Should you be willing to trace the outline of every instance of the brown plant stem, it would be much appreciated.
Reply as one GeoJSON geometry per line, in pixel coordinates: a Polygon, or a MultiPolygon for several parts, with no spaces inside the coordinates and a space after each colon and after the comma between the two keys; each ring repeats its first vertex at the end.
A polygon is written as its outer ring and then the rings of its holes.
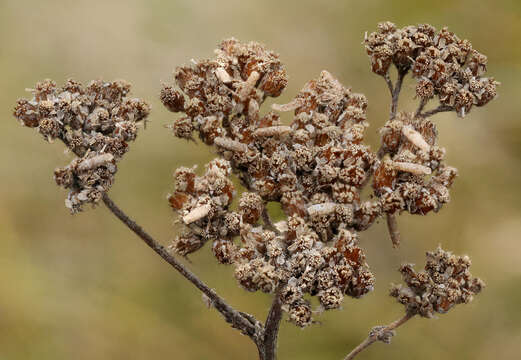
{"type": "MultiPolygon", "coordinates": [[[[404,79],[409,70],[406,69],[398,69],[398,76],[394,87],[388,73],[383,76],[389,89],[391,96],[390,114],[389,119],[392,120],[396,117],[397,110],[399,97],[404,79]]],[[[393,247],[397,247],[400,242],[400,234],[398,230],[397,223],[395,217],[391,214],[387,214],[386,219],[387,225],[392,243],[393,243],[393,247]]],[[[378,159],[382,160],[386,153],[382,144],[377,153],[378,159]]],[[[369,178],[373,175],[374,169],[370,169],[370,171],[366,179],[363,184],[364,188],[369,181],[369,178]]],[[[419,111],[421,111],[422,105],[420,105],[419,111]]]]}
{"type": "Polygon", "coordinates": [[[398,69],[398,76],[394,88],[390,79],[389,78],[388,74],[384,77],[389,88],[391,93],[391,99],[390,120],[395,118],[397,110],[399,97],[404,78],[408,71],[398,69]]]}
{"type": "Polygon", "coordinates": [[[439,105],[439,106],[429,111],[426,111],[418,114],[417,117],[422,118],[426,118],[441,112],[447,112],[452,111],[455,109],[453,107],[445,105],[439,105]]]}
{"type": "Polygon", "coordinates": [[[392,95],[394,90],[394,86],[391,79],[389,75],[389,72],[387,72],[383,77],[386,83],[391,94],[392,95]]]}
{"type": "Polygon", "coordinates": [[[428,101],[427,99],[422,98],[420,101],[419,105],[416,111],[414,117],[415,115],[415,119],[416,118],[420,115],[428,101]]]}
{"type": "Polygon", "coordinates": [[[277,344],[278,334],[283,313],[282,310],[282,303],[280,298],[278,290],[275,295],[270,309],[264,326],[264,332],[262,342],[257,344],[259,352],[259,360],[276,360],[276,350],[277,344]]]}
{"type": "Polygon", "coordinates": [[[371,334],[361,343],[352,350],[343,360],[349,360],[353,359],[357,355],[375,342],[379,340],[384,334],[392,331],[405,323],[414,316],[414,314],[406,313],[403,317],[395,321],[383,328],[371,334]]]}
{"type": "Polygon", "coordinates": [[[262,334],[262,325],[250,315],[246,316],[242,313],[236,310],[224,301],[215,291],[210,288],[193,273],[182,264],[173,256],[158,242],[147,233],[144,229],[131,219],[111,200],[109,196],[105,193],[103,196],[103,201],[109,210],[122,222],[139,237],[164,260],[168,263],[210,299],[212,306],[223,315],[224,319],[233,327],[249,337],[257,344],[259,338],[262,334]]]}
{"type": "Polygon", "coordinates": [[[280,232],[275,226],[272,221],[267,208],[265,204],[261,215],[265,226],[269,229],[273,231],[277,234],[280,234],[280,232]]]}

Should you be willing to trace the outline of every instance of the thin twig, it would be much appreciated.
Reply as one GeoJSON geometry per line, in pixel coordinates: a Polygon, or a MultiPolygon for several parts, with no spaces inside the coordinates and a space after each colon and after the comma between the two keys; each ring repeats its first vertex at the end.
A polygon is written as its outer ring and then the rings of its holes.
{"type": "Polygon", "coordinates": [[[262,213],[262,217],[265,227],[273,231],[277,234],[279,234],[280,233],[278,229],[275,226],[272,221],[266,206],[265,204],[262,213]]]}
{"type": "Polygon", "coordinates": [[[416,118],[420,115],[423,110],[425,106],[428,103],[428,99],[422,98],[420,101],[419,105],[415,113],[415,118],[416,118]]]}
{"type": "Polygon", "coordinates": [[[414,316],[413,314],[406,313],[403,317],[393,322],[385,327],[380,329],[377,331],[373,332],[361,343],[350,352],[343,360],[350,360],[354,358],[358,354],[371,345],[375,342],[381,339],[390,332],[402,325],[414,316]]]}
{"type": "Polygon", "coordinates": [[[387,213],[386,216],[386,220],[389,233],[394,249],[398,247],[400,243],[400,234],[398,228],[396,217],[395,218],[394,214],[387,213]]]}
{"type": "Polygon", "coordinates": [[[109,210],[131,230],[137,235],[153,250],[164,260],[168,263],[209,298],[213,307],[222,314],[227,322],[257,343],[258,338],[262,332],[262,327],[259,322],[250,316],[246,317],[225,302],[215,291],[210,288],[195,275],[176,259],[158,242],[154,239],[140,226],[131,219],[111,200],[109,196],[105,193],[103,196],[103,201],[109,210]]]}
{"type": "Polygon", "coordinates": [[[424,118],[426,118],[441,112],[447,112],[452,111],[455,109],[453,107],[445,105],[439,105],[438,107],[432,110],[421,113],[418,114],[417,117],[424,118]]]}
{"type": "Polygon", "coordinates": [[[279,291],[277,291],[275,295],[264,326],[264,337],[262,343],[258,344],[259,350],[259,355],[261,360],[274,360],[276,357],[276,351],[278,335],[280,324],[282,317],[282,303],[280,299],[279,291]]]}
{"type": "Polygon", "coordinates": [[[403,80],[407,73],[407,71],[399,70],[398,71],[398,77],[394,88],[391,93],[392,99],[391,98],[391,103],[390,120],[394,119],[396,115],[398,105],[398,101],[401,90],[402,84],[403,84],[403,80]]]}
{"type": "Polygon", "coordinates": [[[393,95],[394,87],[394,86],[391,79],[390,78],[388,71],[383,77],[389,89],[391,96],[393,95]]]}

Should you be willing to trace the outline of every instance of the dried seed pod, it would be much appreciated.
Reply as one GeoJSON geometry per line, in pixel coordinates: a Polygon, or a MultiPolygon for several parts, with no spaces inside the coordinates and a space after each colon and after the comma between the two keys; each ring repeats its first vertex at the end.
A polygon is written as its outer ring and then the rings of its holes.
{"type": "Polygon", "coordinates": [[[224,264],[232,264],[236,255],[238,250],[236,246],[232,241],[226,240],[215,240],[212,246],[212,250],[215,256],[219,263],[224,264]]]}
{"type": "Polygon", "coordinates": [[[259,128],[254,131],[253,135],[257,137],[267,137],[283,135],[291,132],[291,128],[288,126],[273,126],[269,127],[259,128]]]}
{"type": "Polygon", "coordinates": [[[431,169],[425,166],[413,163],[404,162],[400,162],[394,161],[391,166],[396,170],[406,172],[408,172],[415,175],[427,175],[431,174],[431,169]]]}
{"type": "Polygon", "coordinates": [[[205,243],[204,239],[199,237],[193,236],[178,236],[174,241],[170,247],[175,252],[180,255],[185,256],[194,252],[201,248],[205,243]]]}
{"type": "Polygon", "coordinates": [[[430,146],[425,140],[419,132],[415,130],[412,126],[408,125],[402,127],[402,132],[405,137],[412,143],[421,150],[428,153],[430,150],[430,146]]]}
{"type": "Polygon", "coordinates": [[[289,306],[288,312],[289,316],[289,321],[302,328],[309,326],[312,322],[312,312],[311,308],[309,304],[305,302],[302,302],[289,306]]]}

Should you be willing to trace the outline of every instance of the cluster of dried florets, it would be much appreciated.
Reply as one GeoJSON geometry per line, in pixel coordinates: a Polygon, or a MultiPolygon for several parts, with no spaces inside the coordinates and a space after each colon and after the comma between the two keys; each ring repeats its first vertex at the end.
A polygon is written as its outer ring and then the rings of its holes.
{"type": "Polygon", "coordinates": [[[138,122],[145,120],[151,108],[142,100],[127,98],[131,85],[123,81],[108,82],[94,81],[84,88],[80,83],[70,80],[60,89],[51,79],[36,84],[31,100],[19,99],[13,115],[24,125],[35,129],[49,142],[59,138],[77,156],[67,167],[55,169],[55,179],[57,184],[70,190],[65,205],[74,213],[80,211],[85,203],[97,203],[101,197],[112,185],[117,168],[115,163],[127,152],[128,142],[136,139],[138,122]]]}
{"type": "MultiPolygon", "coordinates": [[[[191,169],[183,167],[176,170],[175,175],[176,191],[168,197],[171,206],[181,214],[183,223],[187,225],[185,232],[176,237],[172,247],[176,252],[184,256],[189,254],[199,249],[209,240],[230,243],[233,237],[239,235],[239,228],[240,218],[236,215],[227,212],[235,191],[233,184],[228,178],[231,172],[231,168],[227,160],[215,159],[207,165],[206,173],[202,176],[196,176],[195,167],[191,169]]],[[[223,263],[229,263],[235,250],[230,248],[223,251],[223,256],[218,259],[223,263]]]]}
{"type": "Polygon", "coordinates": [[[280,124],[278,115],[270,113],[260,117],[259,108],[266,98],[279,96],[287,83],[286,73],[277,55],[255,42],[243,44],[234,39],[222,41],[214,59],[195,62],[192,66],[178,68],[175,72],[175,79],[179,90],[166,85],[161,92],[161,100],[170,111],[183,112],[184,116],[176,120],[172,127],[175,135],[182,138],[191,139],[193,130],[198,132],[200,138],[208,145],[215,144],[220,154],[232,162],[233,169],[240,170],[239,175],[249,189],[255,189],[264,199],[276,199],[284,189],[284,185],[293,181],[284,176],[285,171],[279,174],[277,170],[286,167],[286,147],[279,139],[287,134],[289,128],[280,124]]]}
{"type": "MultiPolygon", "coordinates": [[[[164,86],[160,97],[168,110],[184,113],[172,126],[175,136],[191,140],[194,130],[206,144],[215,146],[222,159],[211,161],[204,176],[197,176],[193,169],[181,168],[176,171],[176,190],[168,199],[184,223],[184,233],[175,239],[171,249],[184,256],[197,250],[210,240],[218,262],[235,265],[235,277],[246,290],[276,293],[291,321],[303,328],[314,321],[309,296],[318,296],[320,311],[339,308],[345,295],[357,298],[373,289],[374,278],[365,261],[365,255],[359,245],[357,232],[367,230],[383,213],[389,216],[402,211],[421,215],[437,210],[449,200],[448,190],[456,175],[456,170],[443,164],[445,150],[437,146],[437,134],[435,125],[419,114],[391,112],[391,118],[382,129],[382,145],[378,155],[363,144],[367,103],[366,96],[352,92],[325,70],[318,79],[309,81],[290,104],[271,106],[275,111],[295,111],[291,126],[284,126],[275,112],[260,114],[260,106],[267,96],[278,96],[286,85],[286,73],[276,54],[255,43],[244,44],[233,39],[222,41],[214,59],[194,62],[191,66],[178,68],[175,72],[176,87],[164,86]],[[229,177],[232,171],[238,175],[247,191],[242,194],[235,212],[231,208],[234,189],[229,177]],[[273,225],[267,216],[266,204],[270,201],[279,202],[287,218],[273,225]],[[362,200],[361,193],[373,175],[373,199],[362,200]]],[[[431,46],[446,47],[449,40],[439,41],[427,26],[401,31],[386,23],[378,34],[372,34],[367,41],[375,72],[386,75],[391,63],[395,63],[402,75],[412,67],[416,59],[431,46]],[[396,39],[402,32],[417,40],[424,39],[423,48],[411,43],[412,50],[405,53],[403,41],[396,39]]],[[[460,73],[472,68],[465,60],[460,66],[460,73]]],[[[468,88],[455,75],[456,69],[451,74],[464,89],[468,88]]],[[[448,63],[455,57],[440,56],[448,63]]],[[[473,81],[484,81],[478,73],[473,81]]],[[[450,43],[458,42],[454,36],[450,43]]]]}
{"type": "MultiPolygon", "coordinates": [[[[254,42],[245,44],[233,39],[223,41],[212,60],[193,61],[193,65],[177,68],[174,75],[176,86],[163,86],[159,97],[167,110],[184,114],[170,127],[177,137],[192,140],[194,131],[205,144],[214,145],[220,157],[207,164],[205,174],[198,176],[195,168],[180,167],[175,173],[175,190],[167,199],[182,221],[182,233],[176,237],[169,249],[185,257],[210,242],[212,251],[220,264],[233,264],[236,281],[246,290],[274,293],[276,297],[264,327],[249,315],[236,311],[191,274],[104,195],[112,185],[117,163],[128,149],[128,142],[136,139],[138,123],[146,121],[150,108],[143,100],[127,98],[131,85],[121,81],[111,82],[94,81],[85,87],[71,79],[60,89],[50,80],[37,84],[31,100],[20,99],[13,114],[23,125],[34,128],[49,142],[59,138],[76,156],[69,165],[55,170],[55,182],[70,190],[65,204],[73,213],[80,211],[85,203],[95,204],[102,198],[109,208],[153,249],[191,281],[212,301],[229,322],[253,338],[261,355],[273,352],[282,308],[296,326],[305,327],[314,322],[313,313],[340,308],[345,295],[358,299],[374,288],[374,277],[365,260],[358,233],[367,229],[382,215],[386,215],[393,244],[399,245],[394,214],[404,211],[422,215],[438,210],[449,201],[449,190],[457,174],[457,170],[444,164],[445,150],[437,146],[437,129],[427,118],[441,111],[455,111],[463,118],[474,105],[483,106],[496,96],[497,81],[484,77],[487,58],[474,50],[468,40],[461,40],[445,28],[438,32],[430,25],[411,26],[399,29],[387,21],[364,40],[374,72],[384,77],[391,92],[390,118],[381,130],[381,147],[375,154],[364,142],[367,101],[364,95],[352,92],[326,71],[307,83],[291,103],[271,106],[274,111],[294,111],[293,121],[286,127],[275,112],[261,113],[260,108],[267,97],[278,97],[287,85],[286,72],[277,54],[254,42]],[[404,77],[410,70],[417,80],[416,95],[421,99],[416,113],[397,112],[398,98],[404,77]],[[273,225],[266,207],[268,202],[279,202],[286,218],[273,225]],[[234,171],[246,189],[233,210],[232,205],[236,192],[230,177],[234,171]],[[422,109],[436,96],[441,105],[429,112],[422,109]],[[362,197],[363,189],[371,183],[374,191],[366,201],[362,197]],[[388,74],[392,63],[399,74],[395,85],[388,74]],[[309,299],[315,295],[320,305],[314,310],[309,299]]],[[[389,342],[394,329],[415,315],[431,317],[436,313],[445,313],[457,304],[469,302],[485,286],[482,281],[470,275],[470,258],[455,256],[439,248],[434,252],[428,252],[425,271],[417,273],[408,263],[399,269],[407,286],[393,286],[390,294],[406,307],[406,316],[392,324],[373,328],[369,337],[345,358],[349,359],[377,340],[389,342]]]]}
{"type": "Polygon", "coordinates": [[[447,110],[455,110],[460,117],[465,116],[471,109],[473,105],[482,106],[486,104],[496,96],[496,88],[498,83],[492,78],[483,77],[486,71],[487,57],[472,48],[471,43],[467,40],[462,40],[453,33],[444,28],[438,31],[430,25],[424,24],[397,29],[393,23],[385,22],[379,24],[378,31],[366,36],[365,43],[367,52],[371,59],[373,72],[383,76],[387,76],[391,63],[395,65],[399,72],[405,73],[411,69],[414,76],[417,80],[416,95],[425,102],[436,97],[447,110]]]}
{"type": "MultiPolygon", "coordinates": [[[[366,228],[379,215],[373,203],[361,203],[360,192],[370,168],[375,164],[376,155],[362,143],[366,120],[367,101],[363,95],[352,93],[324,70],[317,80],[310,81],[290,104],[273,106],[276,111],[295,110],[295,119],[290,126],[283,126],[275,112],[260,116],[259,107],[267,96],[278,96],[286,84],[286,77],[277,55],[256,43],[242,44],[235,40],[227,40],[222,43],[215,59],[196,62],[195,66],[176,69],[175,76],[179,89],[164,87],[160,97],[169,109],[186,113],[172,126],[176,135],[183,138],[191,138],[194,129],[206,144],[215,144],[219,153],[230,162],[228,166],[236,172],[248,190],[240,198],[237,212],[229,211],[230,198],[221,202],[222,188],[216,189],[208,177],[213,176],[212,165],[203,177],[196,177],[192,170],[180,169],[176,174],[177,184],[175,193],[168,198],[182,218],[187,230],[174,241],[173,249],[183,255],[199,249],[206,241],[212,240],[214,253],[220,262],[236,264],[235,275],[241,286],[250,291],[278,292],[291,320],[302,327],[312,323],[312,310],[306,294],[317,295],[323,309],[339,308],[344,295],[359,297],[373,289],[374,277],[367,267],[364,254],[358,246],[356,230],[366,228]],[[279,201],[288,218],[274,227],[267,222],[259,225],[267,201],[279,201]],[[199,103],[198,112],[192,112],[190,104],[199,103]],[[239,235],[241,240],[237,245],[232,239],[239,235]],[[189,172],[192,186],[186,186],[189,172]]],[[[224,177],[229,171],[220,173],[224,177]]]]}
{"type": "Polygon", "coordinates": [[[389,158],[383,159],[375,172],[373,184],[376,196],[380,197],[383,211],[389,214],[393,214],[397,211],[406,211],[412,214],[424,215],[431,211],[438,211],[444,203],[449,202],[449,189],[458,173],[456,169],[443,164],[445,149],[436,146],[437,133],[435,125],[428,120],[421,118],[415,118],[413,113],[399,113],[396,118],[389,120],[381,130],[382,140],[382,153],[389,154],[389,158]]]}
{"type": "Polygon", "coordinates": [[[373,289],[374,277],[365,264],[365,257],[357,241],[356,234],[342,228],[329,245],[322,241],[317,233],[309,226],[304,218],[294,215],[272,227],[267,224],[260,224],[265,206],[263,199],[257,193],[245,192],[240,197],[237,211],[231,211],[230,206],[234,193],[234,186],[228,178],[231,171],[230,163],[226,160],[216,159],[209,163],[204,176],[196,176],[194,169],[180,168],[175,173],[176,191],[168,197],[170,204],[180,215],[185,227],[184,232],[175,239],[171,247],[178,254],[187,255],[201,248],[207,241],[211,241],[214,255],[221,264],[235,264],[235,276],[241,286],[249,291],[278,292],[291,321],[303,327],[312,323],[312,311],[310,303],[304,298],[305,294],[317,295],[323,309],[327,310],[340,307],[344,294],[357,298],[373,289]]]}
{"type": "Polygon", "coordinates": [[[434,313],[447,313],[454,305],[471,302],[474,295],[478,294],[484,287],[483,281],[478,278],[473,278],[469,271],[471,262],[468,256],[456,256],[438,247],[436,251],[426,253],[427,260],[424,271],[416,272],[411,264],[402,265],[400,269],[403,279],[407,286],[397,285],[392,286],[390,294],[406,307],[406,311],[411,315],[418,314],[424,317],[433,317],[434,313]]]}
{"type": "Polygon", "coordinates": [[[377,217],[380,207],[375,202],[361,202],[360,192],[365,183],[371,169],[377,161],[376,156],[369,147],[363,144],[364,131],[367,126],[366,117],[367,100],[364,95],[355,93],[346,88],[328,72],[323,71],[318,79],[309,81],[290,104],[274,106],[280,110],[295,110],[295,117],[291,125],[291,135],[287,145],[288,150],[286,158],[295,179],[293,187],[284,193],[281,199],[282,206],[288,216],[295,214],[308,218],[312,227],[319,235],[322,241],[327,242],[342,228],[360,230],[367,228],[377,217]]]}
{"type": "Polygon", "coordinates": [[[280,297],[284,310],[288,312],[290,321],[303,328],[313,322],[311,303],[305,297],[306,295],[317,296],[321,306],[319,311],[340,308],[344,295],[358,298],[373,289],[374,277],[367,267],[362,249],[359,247],[356,235],[343,228],[329,245],[319,239],[318,235],[303,219],[295,215],[277,225],[279,232],[266,231],[259,227],[246,228],[241,235],[242,241],[247,245],[240,249],[236,262],[235,275],[241,286],[250,291],[276,292],[280,297]]]}

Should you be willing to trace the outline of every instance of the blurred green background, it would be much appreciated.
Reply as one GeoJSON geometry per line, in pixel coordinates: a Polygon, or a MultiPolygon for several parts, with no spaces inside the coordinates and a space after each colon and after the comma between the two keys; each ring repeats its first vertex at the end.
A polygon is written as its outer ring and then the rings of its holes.
{"type": "MultiPolygon", "coordinates": [[[[459,168],[460,174],[452,191],[452,202],[439,213],[423,217],[402,216],[398,219],[404,242],[399,250],[392,249],[382,222],[362,236],[362,244],[367,250],[367,258],[378,279],[375,291],[360,300],[346,299],[343,310],[328,312],[319,317],[323,324],[302,330],[283,322],[279,346],[279,359],[339,359],[365,337],[370,327],[397,319],[404,309],[387,296],[390,281],[399,282],[397,268],[402,261],[424,264],[424,252],[439,244],[458,253],[465,253],[473,257],[472,273],[484,279],[489,286],[471,305],[458,307],[434,320],[415,319],[399,330],[391,345],[375,344],[360,359],[520,359],[521,346],[521,0],[408,1],[205,1],[195,0],[49,1],[0,0],[0,258],[0,360],[34,359],[254,359],[257,352],[249,340],[225,324],[216,311],[205,308],[200,295],[101,206],[72,217],[64,206],[65,192],[54,185],[52,170],[70,161],[61,144],[47,145],[34,131],[20,126],[11,114],[15,101],[39,80],[53,77],[60,85],[69,76],[86,83],[89,79],[125,79],[133,83],[133,94],[152,102],[151,125],[143,130],[122,163],[110,196],[165,245],[174,236],[173,215],[164,198],[172,187],[172,172],[180,165],[202,164],[212,157],[212,150],[176,139],[163,127],[175,118],[161,106],[157,98],[161,82],[170,82],[173,68],[197,58],[209,57],[219,40],[233,35],[242,40],[256,40],[279,52],[290,76],[289,87],[278,102],[289,100],[309,80],[325,69],[369,98],[369,141],[376,148],[378,127],[382,125],[388,112],[388,92],[382,79],[370,72],[368,59],[361,44],[364,32],[374,30],[378,21],[389,20],[403,26],[426,21],[438,27],[445,25],[489,57],[489,74],[502,82],[499,98],[483,108],[474,109],[464,120],[449,114],[437,115],[441,145],[448,149],[448,163],[459,168]]],[[[191,258],[190,267],[232,304],[263,319],[270,303],[268,295],[247,293],[236,286],[229,267],[216,264],[207,247],[191,258]]],[[[413,109],[413,84],[408,81],[401,102],[402,109],[413,109]]]]}

